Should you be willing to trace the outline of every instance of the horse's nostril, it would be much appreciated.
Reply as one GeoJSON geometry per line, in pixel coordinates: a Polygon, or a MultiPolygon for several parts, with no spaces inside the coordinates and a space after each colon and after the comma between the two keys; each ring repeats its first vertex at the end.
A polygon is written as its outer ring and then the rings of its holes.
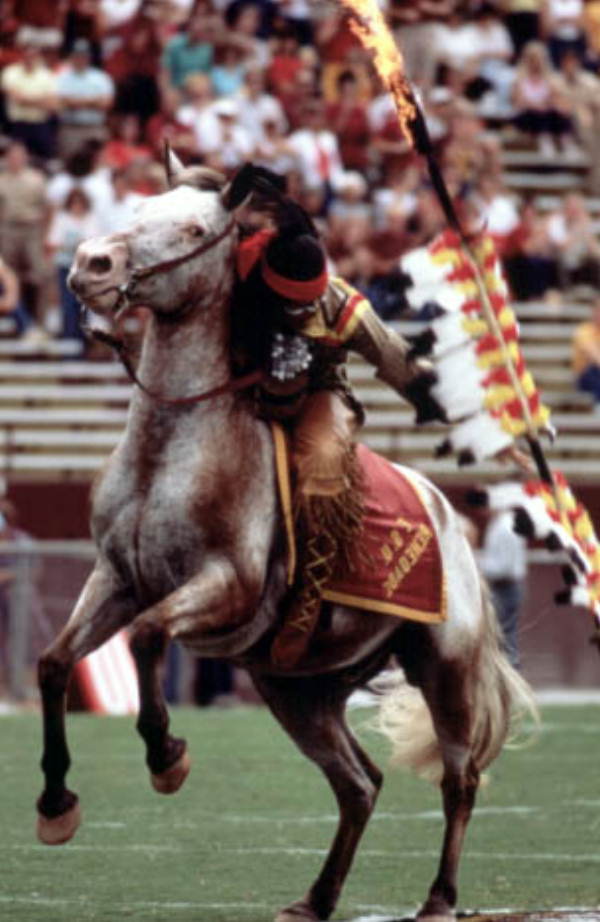
{"type": "Polygon", "coordinates": [[[89,261],[88,268],[90,272],[99,275],[108,273],[112,267],[112,262],[109,256],[94,256],[89,261]]]}

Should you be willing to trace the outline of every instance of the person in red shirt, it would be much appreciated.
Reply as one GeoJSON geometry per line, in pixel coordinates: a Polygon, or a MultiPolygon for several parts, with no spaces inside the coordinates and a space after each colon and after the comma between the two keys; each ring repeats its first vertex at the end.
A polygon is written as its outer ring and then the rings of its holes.
{"type": "Polygon", "coordinates": [[[348,170],[364,171],[369,161],[368,153],[370,141],[370,130],[365,103],[360,100],[358,82],[352,70],[346,70],[341,72],[336,82],[338,93],[337,101],[329,104],[326,111],[328,127],[337,135],[340,154],[344,167],[348,170]]]}

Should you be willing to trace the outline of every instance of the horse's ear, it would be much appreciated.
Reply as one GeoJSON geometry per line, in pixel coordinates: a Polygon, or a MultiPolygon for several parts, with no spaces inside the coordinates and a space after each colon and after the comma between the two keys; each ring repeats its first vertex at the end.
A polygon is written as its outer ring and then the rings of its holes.
{"type": "Polygon", "coordinates": [[[164,165],[167,181],[169,188],[173,187],[175,181],[178,175],[185,169],[184,166],[177,155],[173,151],[170,146],[169,142],[165,139],[164,146],[164,165]]]}
{"type": "Polygon", "coordinates": [[[225,187],[221,193],[221,201],[226,210],[230,211],[234,211],[246,202],[249,198],[254,190],[255,168],[249,163],[245,163],[238,171],[231,181],[225,187]]]}

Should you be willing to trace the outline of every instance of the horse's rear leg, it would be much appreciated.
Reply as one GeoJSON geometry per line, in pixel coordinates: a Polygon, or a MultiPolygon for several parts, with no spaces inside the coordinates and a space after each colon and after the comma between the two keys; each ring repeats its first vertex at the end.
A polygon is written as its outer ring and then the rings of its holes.
{"type": "Polygon", "coordinates": [[[454,917],[454,910],[457,900],[457,884],[458,868],[465,834],[475,800],[480,774],[472,757],[470,744],[473,721],[473,709],[469,702],[467,671],[462,664],[441,664],[434,691],[425,692],[431,711],[440,746],[444,769],[441,785],[446,827],[438,871],[426,901],[418,914],[419,922],[446,922],[454,917]]]}
{"type": "Polygon", "coordinates": [[[344,712],[346,694],[339,691],[332,683],[328,686],[323,680],[317,681],[255,677],[256,684],[273,713],[304,754],[321,767],[337,797],[340,813],[338,829],[327,859],[318,877],[304,898],[283,909],[276,917],[276,922],[315,922],[329,917],[336,904],[359,842],[373,809],[383,778],[381,773],[359,746],[345,723],[344,712]]]}
{"type": "Polygon", "coordinates": [[[101,645],[134,615],[133,601],[121,587],[117,587],[114,575],[107,570],[96,568],[90,576],[79,598],[72,615],[64,629],[39,659],[38,674],[43,716],[43,753],[41,765],[45,778],[45,787],[38,801],[38,836],[45,844],[60,844],[70,839],[78,827],[80,820],[77,796],[66,788],[65,780],[70,764],[65,727],[65,698],[69,678],[75,663],[101,645]]]}
{"type": "Polygon", "coordinates": [[[131,649],[137,668],[140,697],[140,707],[137,728],[146,745],[146,761],[150,771],[152,785],[158,792],[167,794],[176,792],[184,782],[191,767],[185,740],[174,738],[168,734],[169,719],[162,688],[162,665],[169,638],[165,628],[146,623],[136,628],[131,640],[131,649]]]}

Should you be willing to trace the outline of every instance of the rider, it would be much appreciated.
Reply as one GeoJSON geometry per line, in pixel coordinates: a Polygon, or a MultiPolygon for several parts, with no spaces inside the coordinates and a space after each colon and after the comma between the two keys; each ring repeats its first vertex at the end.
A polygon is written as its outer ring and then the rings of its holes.
{"type": "Polygon", "coordinates": [[[265,373],[257,394],[259,415],[286,422],[290,435],[298,526],[299,559],[297,585],[284,622],[270,650],[275,664],[292,666],[307,648],[319,615],[322,589],[356,538],[361,524],[360,478],[354,462],[353,438],[364,419],[363,409],[351,391],[344,368],[348,349],[360,354],[376,368],[378,377],[418,406],[420,420],[437,416],[437,406],[427,392],[435,379],[430,371],[408,358],[409,346],[403,338],[382,323],[368,302],[353,286],[328,273],[326,256],[313,223],[300,206],[282,194],[269,209],[274,227],[257,231],[240,243],[237,253],[238,287],[235,300],[234,341],[246,367],[256,365],[265,373]]]}

